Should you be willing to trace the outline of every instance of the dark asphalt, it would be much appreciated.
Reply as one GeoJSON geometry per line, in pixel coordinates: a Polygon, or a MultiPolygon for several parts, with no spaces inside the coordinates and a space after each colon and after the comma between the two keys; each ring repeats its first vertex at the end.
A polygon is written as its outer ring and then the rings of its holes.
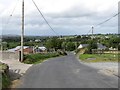
{"type": "Polygon", "coordinates": [[[112,77],[108,76],[98,73],[98,70],[87,66],[82,64],[77,60],[73,54],[69,54],[71,55],[56,58],[52,59],[49,60],[42,63],[43,64],[34,65],[30,68],[27,71],[25,75],[22,79],[22,84],[17,88],[118,88],[118,81],[117,77],[112,77]]]}

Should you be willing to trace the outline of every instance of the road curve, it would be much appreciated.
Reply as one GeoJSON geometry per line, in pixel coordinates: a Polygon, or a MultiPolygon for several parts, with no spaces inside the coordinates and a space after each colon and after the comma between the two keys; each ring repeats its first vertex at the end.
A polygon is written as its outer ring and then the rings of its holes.
{"type": "Polygon", "coordinates": [[[24,77],[23,77],[21,81],[21,85],[18,86],[18,88],[118,88],[118,81],[117,77],[112,77],[104,75],[100,73],[98,73],[98,70],[82,64],[76,59],[75,55],[71,54],[69,54],[69,55],[52,59],[49,60],[44,62],[41,64],[34,65],[30,68],[27,71],[24,77]]]}

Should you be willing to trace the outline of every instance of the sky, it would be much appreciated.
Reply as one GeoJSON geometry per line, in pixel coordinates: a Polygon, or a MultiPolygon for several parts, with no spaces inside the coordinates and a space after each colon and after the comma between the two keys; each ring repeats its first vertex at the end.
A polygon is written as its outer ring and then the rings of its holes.
{"type": "MultiPolygon", "coordinates": [[[[118,33],[118,17],[116,17],[110,20],[110,21],[98,26],[95,26],[98,24],[104,21],[109,18],[118,13],[118,4],[119,0],[34,0],[46,19],[48,19],[47,20],[56,33],[55,33],[50,29],[41,16],[31,0],[24,0],[25,2],[25,35],[43,36],[48,35],[46,36],[57,35],[74,35],[91,34],[91,31],[89,34],[88,31],[92,28],[90,27],[94,26],[94,32],[95,34],[99,33],[103,34],[110,33],[118,33]]],[[[22,0],[0,0],[0,13],[1,11],[0,18],[1,22],[0,25],[0,29],[2,34],[5,35],[9,35],[7,34],[14,35],[20,35],[21,33],[21,26],[22,4],[22,0]],[[13,14],[12,15],[12,16],[9,15],[13,14]],[[16,9],[15,7],[16,5],[16,9]]]]}

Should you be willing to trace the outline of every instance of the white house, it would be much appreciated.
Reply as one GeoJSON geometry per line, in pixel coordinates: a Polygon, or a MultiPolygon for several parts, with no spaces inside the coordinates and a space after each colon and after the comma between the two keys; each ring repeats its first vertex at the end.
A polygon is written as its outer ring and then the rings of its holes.
{"type": "Polygon", "coordinates": [[[41,42],[41,40],[40,39],[36,39],[35,42],[41,42]]]}
{"type": "Polygon", "coordinates": [[[42,46],[43,47],[37,47],[41,50],[44,51],[46,50],[46,47],[42,46]]]}
{"type": "Polygon", "coordinates": [[[78,49],[84,48],[88,46],[90,44],[80,44],[78,47],[78,49]]]}
{"type": "Polygon", "coordinates": [[[46,52],[47,48],[43,46],[39,47],[35,47],[34,49],[35,53],[44,52],[46,52]]]}
{"type": "MultiPolygon", "coordinates": [[[[100,50],[105,50],[107,47],[99,43],[97,43],[97,49],[100,50]]],[[[84,48],[88,46],[90,44],[80,44],[78,47],[78,49],[84,48]]]]}

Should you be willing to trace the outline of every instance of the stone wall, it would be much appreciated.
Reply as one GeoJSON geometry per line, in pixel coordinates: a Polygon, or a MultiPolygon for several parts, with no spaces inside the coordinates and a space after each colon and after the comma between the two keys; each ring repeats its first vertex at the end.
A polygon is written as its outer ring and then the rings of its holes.
{"type": "Polygon", "coordinates": [[[17,52],[11,52],[4,51],[0,52],[0,60],[9,60],[7,59],[12,60],[19,60],[19,53],[17,52]]]}
{"type": "Polygon", "coordinates": [[[116,54],[120,53],[120,51],[116,50],[108,50],[110,51],[102,50],[98,50],[94,49],[93,48],[92,53],[97,54],[108,54],[106,53],[116,54]]]}

